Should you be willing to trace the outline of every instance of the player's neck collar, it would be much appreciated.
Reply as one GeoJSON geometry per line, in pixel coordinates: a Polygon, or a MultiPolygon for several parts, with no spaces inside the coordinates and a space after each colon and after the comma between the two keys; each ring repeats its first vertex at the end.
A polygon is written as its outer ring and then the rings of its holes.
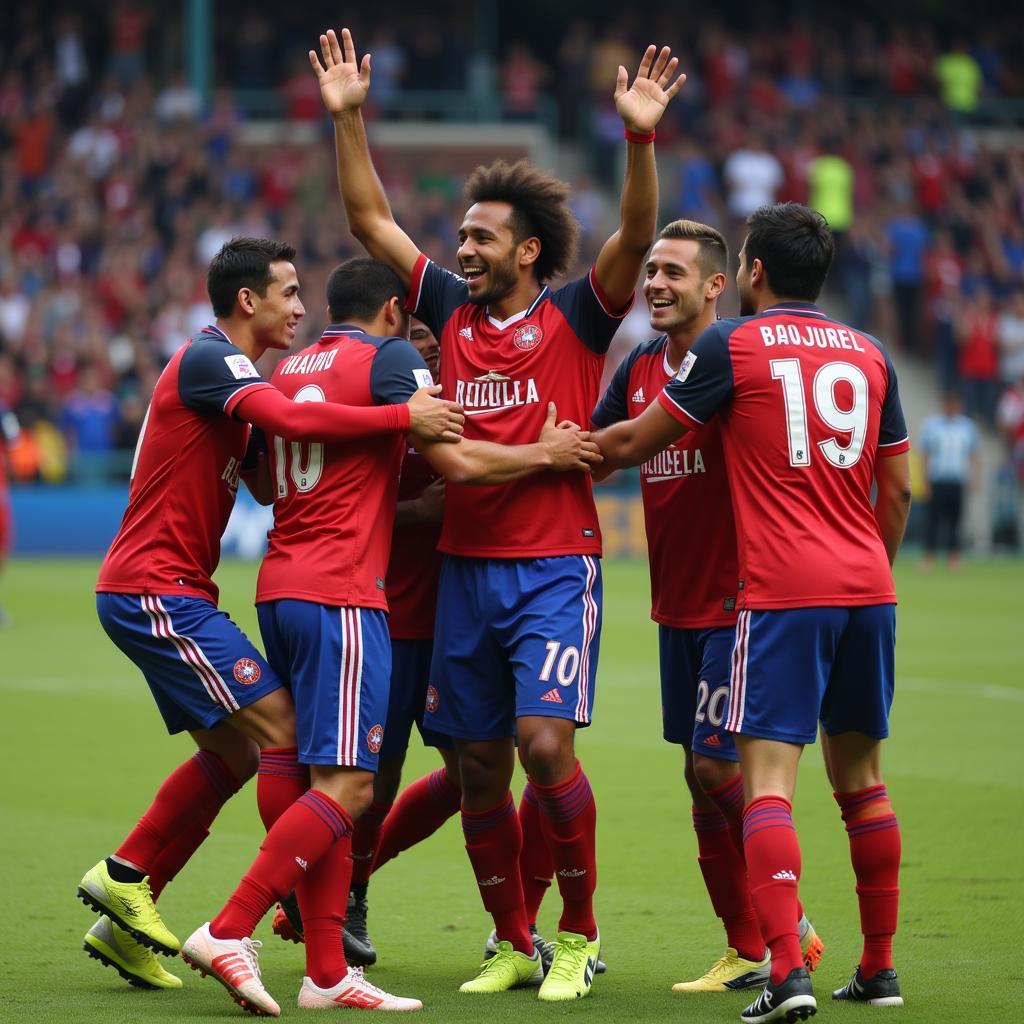
{"type": "Polygon", "coordinates": [[[224,330],[214,324],[209,324],[204,329],[203,333],[209,333],[233,344],[230,338],[224,330]]]}
{"type": "Polygon", "coordinates": [[[778,300],[762,311],[763,314],[774,313],[790,313],[815,316],[826,320],[828,316],[813,303],[801,300],[778,300]]]}
{"type": "Polygon", "coordinates": [[[331,337],[349,334],[360,334],[364,335],[368,333],[365,329],[350,323],[332,323],[325,328],[323,332],[323,337],[331,337]]]}
{"type": "Polygon", "coordinates": [[[500,330],[501,330],[531,315],[540,303],[547,295],[549,290],[547,285],[543,285],[540,291],[527,308],[502,321],[497,319],[491,315],[489,306],[485,308],[485,313],[490,324],[500,330]]]}

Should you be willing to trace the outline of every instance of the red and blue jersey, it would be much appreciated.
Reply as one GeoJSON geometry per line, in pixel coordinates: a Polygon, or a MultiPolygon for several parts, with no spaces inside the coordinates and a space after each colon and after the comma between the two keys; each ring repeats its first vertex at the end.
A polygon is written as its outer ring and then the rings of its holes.
{"type": "MultiPolygon", "coordinates": [[[[650,564],[653,620],[663,625],[692,629],[734,625],[736,620],[738,570],[735,529],[719,423],[713,420],[655,455],[639,468],[650,564]]],[[[662,336],[634,348],[620,364],[591,420],[598,428],[640,416],[675,374],[667,360],[667,338],[662,336]]]]}
{"type": "MultiPolygon", "coordinates": [[[[440,380],[444,397],[462,403],[466,413],[465,437],[507,445],[534,443],[543,427],[549,402],[555,402],[558,418],[586,424],[597,400],[604,358],[615,331],[629,307],[614,312],[601,292],[593,272],[554,291],[545,286],[527,309],[502,322],[489,315],[486,308],[469,302],[466,281],[420,255],[413,272],[407,308],[429,326],[441,344],[440,380]]],[[[440,549],[449,554],[489,558],[529,558],[575,554],[600,554],[601,541],[590,476],[579,472],[541,472],[511,483],[493,486],[448,485],[440,549]]]]}
{"type": "Polygon", "coordinates": [[[906,452],[910,447],[894,369],[882,345],[873,337],[832,319],[810,303],[786,302],[751,317],[720,321],[703,332],[684,359],[677,375],[658,396],[663,409],[692,430],[698,430],[719,413],[738,538],[741,606],[754,610],[895,603],[893,578],[870,499],[876,458],[906,452]]]}
{"type": "MultiPolygon", "coordinates": [[[[394,531],[386,579],[386,592],[390,612],[388,625],[391,639],[412,640],[428,640],[433,638],[442,555],[437,549],[442,527],[441,522],[417,522],[398,527],[394,531]]],[[[416,449],[409,446],[402,464],[398,493],[398,502],[417,498],[439,476],[416,449]]]]}
{"type": "Polygon", "coordinates": [[[233,418],[233,411],[244,396],[270,386],[243,352],[218,328],[211,325],[181,347],[160,374],[141,430],[133,462],[128,506],[117,534],[102,565],[97,585],[98,592],[192,596],[217,602],[218,589],[211,578],[220,558],[220,540],[234,504],[239,476],[250,433],[250,425],[233,418]]]}
{"type": "MultiPolygon", "coordinates": [[[[275,494],[274,524],[258,578],[256,602],[290,598],[323,604],[388,610],[385,587],[400,469],[407,442],[401,433],[338,443],[297,443],[278,438],[266,439],[275,494]]],[[[427,367],[412,345],[403,338],[372,336],[352,325],[331,325],[317,343],[281,361],[271,380],[292,401],[334,402],[352,406],[405,403],[418,388],[433,384],[427,367]]]]}

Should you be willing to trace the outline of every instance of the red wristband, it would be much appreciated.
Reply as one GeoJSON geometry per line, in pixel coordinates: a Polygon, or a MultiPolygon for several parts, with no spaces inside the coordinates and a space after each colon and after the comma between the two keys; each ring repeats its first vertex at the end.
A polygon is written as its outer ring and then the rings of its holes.
{"type": "Polygon", "coordinates": [[[650,144],[655,141],[656,133],[653,129],[648,133],[638,133],[626,128],[624,131],[624,138],[628,141],[637,144],[650,144]]]}

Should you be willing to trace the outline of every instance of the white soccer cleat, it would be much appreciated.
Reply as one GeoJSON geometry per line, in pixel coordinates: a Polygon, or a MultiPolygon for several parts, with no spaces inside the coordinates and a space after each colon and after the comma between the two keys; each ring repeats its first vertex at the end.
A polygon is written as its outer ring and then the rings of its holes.
{"type": "Polygon", "coordinates": [[[208,921],[194,932],[182,946],[181,955],[187,964],[203,976],[211,975],[224,986],[235,1001],[246,1011],[257,1016],[280,1016],[280,1007],[262,984],[258,960],[258,951],[262,944],[247,937],[240,940],[230,939],[218,939],[212,936],[208,921]]]}
{"type": "Polygon", "coordinates": [[[362,967],[349,967],[346,975],[338,984],[326,990],[316,986],[308,976],[304,978],[298,997],[298,1007],[304,1009],[353,1008],[357,1009],[408,1012],[422,1009],[422,1002],[416,999],[396,996],[386,992],[365,979],[362,967]]]}

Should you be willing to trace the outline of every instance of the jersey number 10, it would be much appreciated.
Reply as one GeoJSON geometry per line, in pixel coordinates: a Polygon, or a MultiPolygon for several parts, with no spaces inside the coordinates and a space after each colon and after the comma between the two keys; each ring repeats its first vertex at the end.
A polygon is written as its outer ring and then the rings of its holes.
{"type": "MultiPolygon", "coordinates": [[[[817,444],[828,463],[841,469],[851,469],[860,459],[867,437],[868,407],[868,381],[861,368],[846,362],[836,361],[824,364],[816,372],[812,387],[812,398],[818,417],[832,430],[850,434],[849,442],[842,446],[834,436],[817,444]],[[835,386],[841,382],[847,383],[852,388],[853,402],[849,409],[840,409],[835,398],[835,386]]],[[[785,406],[790,465],[796,467],[810,467],[811,455],[809,448],[808,413],[800,361],[796,358],[770,360],[771,378],[781,381],[785,406]]]]}
{"type": "MultiPolygon", "coordinates": [[[[284,499],[288,493],[288,475],[299,493],[304,493],[313,489],[319,481],[323,472],[324,443],[288,443],[290,458],[286,456],[286,441],[278,436],[273,437],[276,491],[276,499],[284,499]]],[[[320,387],[315,385],[305,385],[293,397],[294,402],[325,402],[326,398],[320,387]]]]}

